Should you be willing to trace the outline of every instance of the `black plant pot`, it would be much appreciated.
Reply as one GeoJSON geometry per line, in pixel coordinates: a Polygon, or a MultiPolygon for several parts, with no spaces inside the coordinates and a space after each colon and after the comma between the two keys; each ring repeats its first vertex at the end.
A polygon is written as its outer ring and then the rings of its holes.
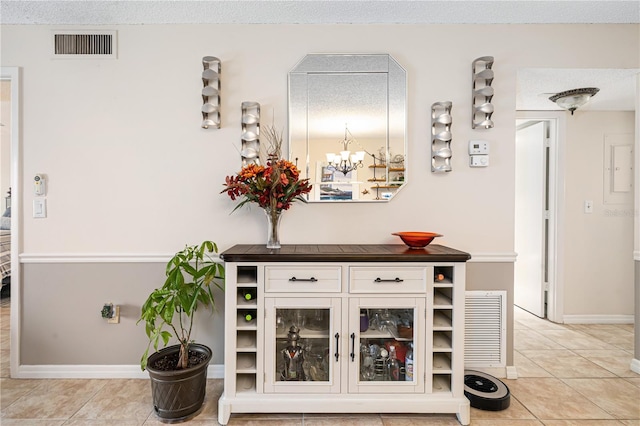
{"type": "Polygon", "coordinates": [[[154,368],[154,362],[167,355],[171,355],[179,352],[179,345],[169,346],[151,355],[148,359],[147,369],[151,380],[153,403],[154,411],[158,417],[174,422],[183,421],[188,419],[200,410],[204,401],[206,387],[207,369],[213,353],[209,347],[199,344],[190,344],[189,350],[206,355],[206,360],[195,366],[185,369],[165,371],[154,368]]]}

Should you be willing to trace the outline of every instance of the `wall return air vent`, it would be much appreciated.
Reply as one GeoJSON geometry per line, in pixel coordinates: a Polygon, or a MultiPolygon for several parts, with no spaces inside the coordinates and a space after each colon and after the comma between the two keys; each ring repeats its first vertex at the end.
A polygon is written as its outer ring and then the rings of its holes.
{"type": "Polygon", "coordinates": [[[116,31],[102,31],[98,32],[80,31],[53,31],[53,49],[55,58],[116,58],[116,31]]]}
{"type": "Polygon", "coordinates": [[[506,367],[506,291],[466,291],[465,302],[465,368],[474,367],[506,367]]]}

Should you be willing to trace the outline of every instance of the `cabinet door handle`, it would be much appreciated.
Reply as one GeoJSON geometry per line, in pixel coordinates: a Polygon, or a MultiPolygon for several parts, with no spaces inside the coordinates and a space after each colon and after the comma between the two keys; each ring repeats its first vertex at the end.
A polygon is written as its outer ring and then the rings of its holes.
{"type": "Polygon", "coordinates": [[[395,282],[400,283],[398,282],[403,282],[404,280],[397,277],[394,279],[382,279],[378,277],[373,281],[377,283],[386,282],[395,282]]]}
{"type": "Polygon", "coordinates": [[[336,341],[336,348],[335,357],[337,363],[339,359],[339,353],[338,349],[339,345],[339,333],[336,333],[334,337],[335,337],[336,341]]]}
{"type": "Polygon", "coordinates": [[[302,279],[294,277],[293,277],[288,280],[291,282],[301,281],[310,282],[316,282],[319,280],[314,277],[313,277],[306,279],[302,279]]]}
{"type": "Polygon", "coordinates": [[[351,337],[352,349],[350,355],[352,363],[353,361],[354,363],[355,355],[355,333],[353,333],[349,336],[351,337]]]}

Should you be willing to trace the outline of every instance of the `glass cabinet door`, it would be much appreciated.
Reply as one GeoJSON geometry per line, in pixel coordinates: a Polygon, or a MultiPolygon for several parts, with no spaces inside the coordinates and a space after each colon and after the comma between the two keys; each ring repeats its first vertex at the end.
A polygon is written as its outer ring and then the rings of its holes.
{"type": "Polygon", "coordinates": [[[424,379],[425,327],[425,298],[351,298],[349,308],[349,392],[368,393],[411,393],[424,391],[424,379]]]}
{"type": "Polygon", "coordinates": [[[264,368],[266,376],[265,392],[293,392],[298,393],[339,392],[339,367],[342,361],[339,351],[342,337],[340,333],[340,312],[341,300],[332,298],[265,298],[266,319],[265,324],[265,364],[264,368]]]}

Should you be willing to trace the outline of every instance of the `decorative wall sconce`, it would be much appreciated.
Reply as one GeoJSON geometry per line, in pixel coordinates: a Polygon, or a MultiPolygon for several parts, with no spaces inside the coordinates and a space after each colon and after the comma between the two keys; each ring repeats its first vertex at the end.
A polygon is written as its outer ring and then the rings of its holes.
{"type": "Polygon", "coordinates": [[[491,86],[494,76],[494,72],[492,68],[494,61],[493,56],[486,56],[475,59],[472,65],[472,129],[479,128],[489,129],[495,127],[491,117],[494,111],[494,106],[490,103],[494,94],[494,90],[491,86]]]}
{"type": "Polygon", "coordinates": [[[431,164],[431,172],[448,172],[452,170],[451,161],[452,152],[450,146],[452,138],[451,132],[452,116],[451,117],[452,102],[448,101],[446,102],[437,102],[432,105],[431,110],[432,143],[431,148],[431,153],[432,157],[431,164]]]}
{"type": "Polygon", "coordinates": [[[242,125],[242,133],[241,137],[242,143],[241,151],[242,165],[243,166],[250,164],[260,164],[259,154],[260,150],[260,143],[259,139],[260,133],[260,104],[256,102],[242,102],[241,106],[242,110],[242,115],[241,119],[242,125]]]}
{"type": "Polygon", "coordinates": [[[348,145],[355,141],[345,125],[345,134],[344,139],[339,142],[343,145],[343,149],[339,154],[331,153],[327,153],[326,156],[328,165],[327,169],[337,171],[342,173],[346,176],[351,171],[363,166],[363,162],[365,154],[364,150],[353,153],[349,150],[348,145]]]}
{"type": "Polygon", "coordinates": [[[599,92],[599,88],[579,88],[558,93],[548,98],[559,106],[571,112],[572,116],[576,109],[584,105],[594,96],[599,92]]]}
{"type": "Polygon", "coordinates": [[[202,128],[206,129],[211,128],[220,129],[220,82],[221,62],[218,58],[211,56],[205,56],[202,61],[204,70],[202,74],[203,86],[202,94],[203,100],[202,113],[203,117],[202,128]]]}

